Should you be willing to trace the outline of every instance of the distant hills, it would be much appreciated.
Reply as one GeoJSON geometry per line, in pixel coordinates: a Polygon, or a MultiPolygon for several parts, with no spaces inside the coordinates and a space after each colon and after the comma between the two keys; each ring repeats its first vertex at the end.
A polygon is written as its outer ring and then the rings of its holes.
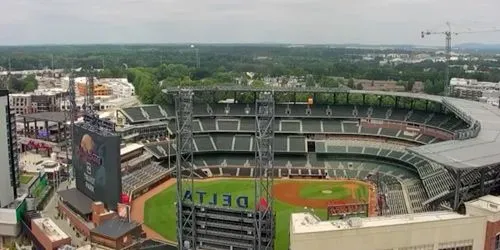
{"type": "Polygon", "coordinates": [[[459,44],[452,46],[457,49],[470,50],[490,51],[500,51],[500,44],[491,44],[473,43],[462,43],[464,44],[459,44]]]}

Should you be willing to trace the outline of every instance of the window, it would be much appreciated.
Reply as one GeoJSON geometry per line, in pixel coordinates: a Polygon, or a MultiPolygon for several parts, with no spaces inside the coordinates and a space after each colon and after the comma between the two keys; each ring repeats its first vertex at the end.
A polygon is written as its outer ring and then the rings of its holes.
{"type": "Polygon", "coordinates": [[[439,248],[439,250],[471,250],[473,249],[472,246],[461,246],[459,247],[442,248],[439,248]]]}
{"type": "Polygon", "coordinates": [[[440,243],[438,250],[472,250],[473,248],[473,240],[465,240],[463,241],[440,243]]]}

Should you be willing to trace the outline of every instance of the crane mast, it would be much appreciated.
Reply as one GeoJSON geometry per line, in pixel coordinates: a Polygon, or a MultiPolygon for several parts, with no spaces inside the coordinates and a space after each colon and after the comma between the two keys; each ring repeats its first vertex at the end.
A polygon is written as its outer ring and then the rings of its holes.
{"type": "Polygon", "coordinates": [[[457,32],[453,32],[451,28],[451,24],[448,22],[446,22],[447,27],[446,31],[437,32],[429,31],[422,31],[421,33],[421,37],[425,39],[425,36],[431,35],[440,34],[445,36],[445,61],[444,84],[444,95],[447,96],[450,94],[450,88],[449,84],[450,78],[449,73],[450,75],[449,68],[449,62],[451,58],[452,42],[452,36],[455,35],[471,33],[493,32],[500,31],[500,29],[495,28],[488,30],[475,31],[457,32]]]}
{"type": "Polygon", "coordinates": [[[85,108],[84,112],[88,114],[93,114],[94,110],[94,105],[95,101],[94,96],[94,71],[92,67],[88,72],[87,77],[86,87],[85,104],[85,108]]]}

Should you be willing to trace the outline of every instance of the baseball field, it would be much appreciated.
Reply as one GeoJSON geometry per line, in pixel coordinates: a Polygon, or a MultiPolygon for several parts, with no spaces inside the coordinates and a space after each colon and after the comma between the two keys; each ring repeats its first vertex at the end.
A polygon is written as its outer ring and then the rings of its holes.
{"type": "MultiPolygon", "coordinates": [[[[310,212],[312,208],[314,213],[322,219],[326,219],[326,208],[328,203],[334,201],[341,203],[346,203],[356,201],[370,201],[370,207],[375,201],[373,191],[368,184],[360,181],[346,180],[275,180],[273,188],[273,196],[275,200],[274,207],[276,214],[276,236],[275,249],[282,250],[288,249],[289,235],[289,224],[290,214],[294,212],[304,212],[306,206],[310,212]]],[[[176,193],[175,185],[172,185],[145,201],[144,208],[144,224],[164,237],[165,239],[175,241],[176,237],[176,213],[175,209],[176,193]]],[[[230,193],[235,196],[240,195],[249,197],[249,208],[254,207],[253,192],[254,194],[254,181],[246,179],[209,179],[195,182],[195,189],[221,194],[230,193]]]]}

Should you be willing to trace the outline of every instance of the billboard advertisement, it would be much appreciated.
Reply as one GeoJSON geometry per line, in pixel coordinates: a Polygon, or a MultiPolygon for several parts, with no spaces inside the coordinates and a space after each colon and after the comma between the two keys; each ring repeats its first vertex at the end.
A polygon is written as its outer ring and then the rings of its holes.
{"type": "Polygon", "coordinates": [[[113,133],[91,129],[89,125],[83,124],[75,124],[73,132],[73,149],[72,162],[74,169],[77,189],[95,201],[101,201],[110,209],[115,210],[117,205],[120,201],[121,191],[120,147],[121,140],[119,136],[113,133]]]}

